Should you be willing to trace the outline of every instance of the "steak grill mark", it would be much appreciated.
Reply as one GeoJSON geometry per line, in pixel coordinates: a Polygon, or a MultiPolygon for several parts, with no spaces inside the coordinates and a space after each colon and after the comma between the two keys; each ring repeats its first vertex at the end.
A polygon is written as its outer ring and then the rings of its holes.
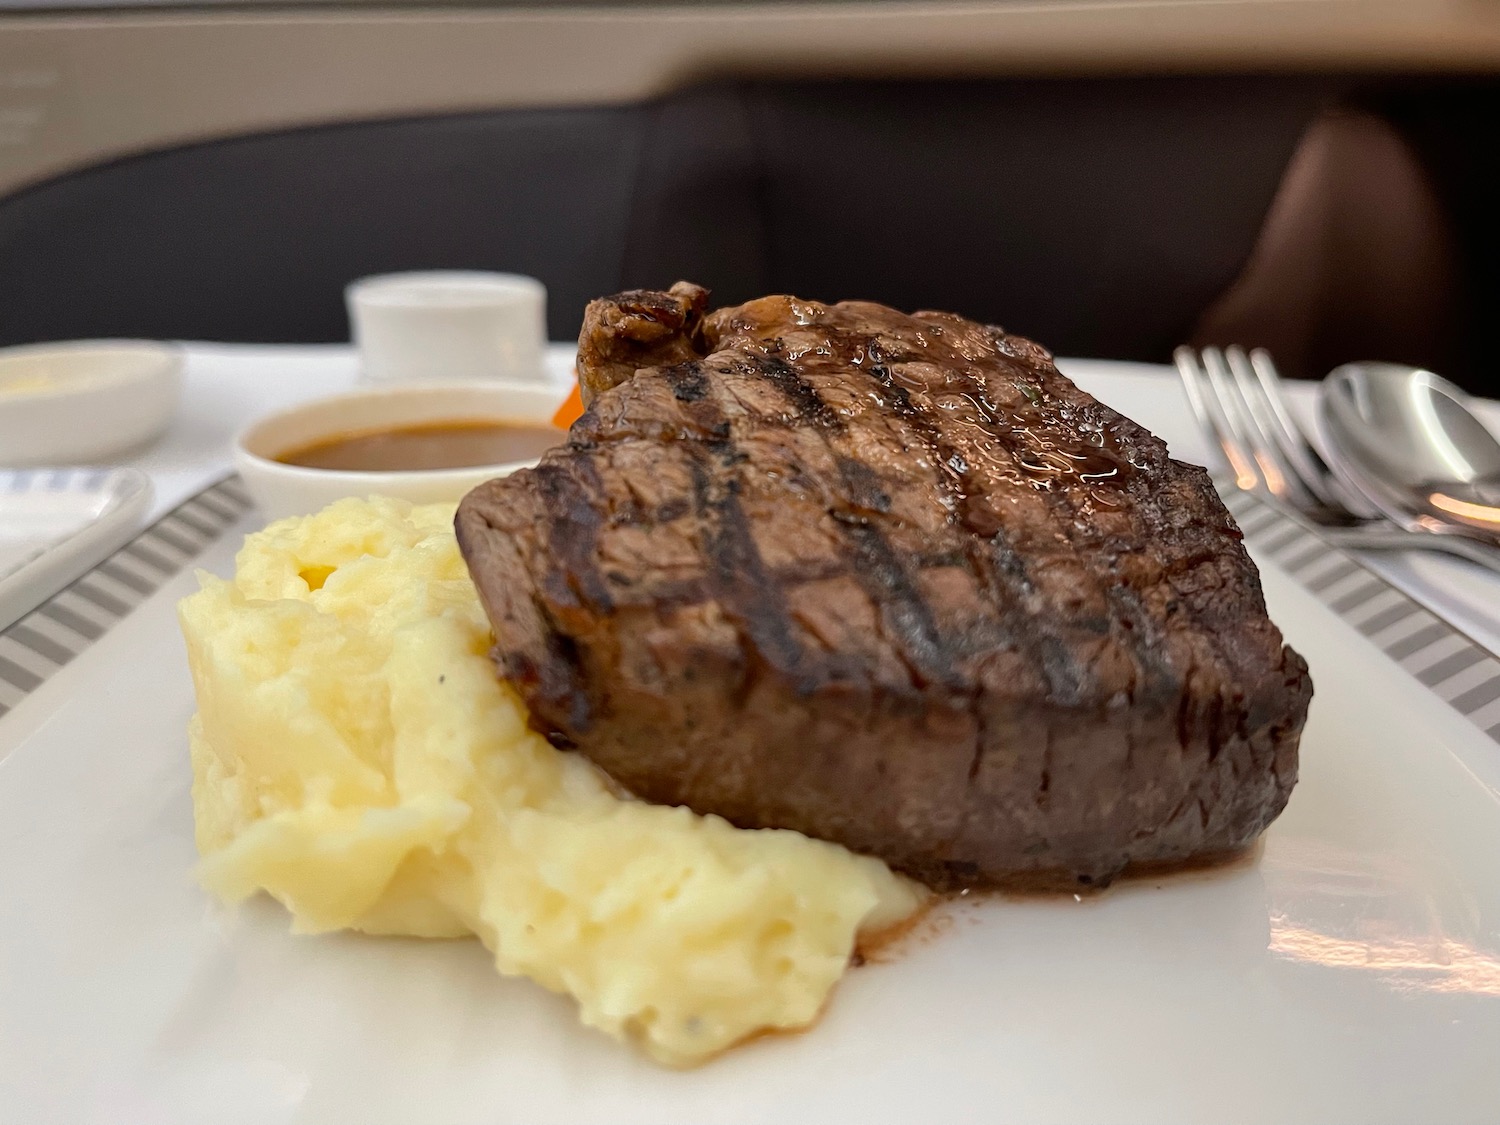
{"type": "Polygon", "coordinates": [[[739,499],[740,483],[736,474],[737,452],[728,442],[718,448],[718,466],[711,464],[715,456],[706,445],[694,442],[686,444],[692,478],[695,513],[703,520],[702,547],[710,568],[706,592],[715,597],[752,643],[753,649],[776,671],[787,677],[800,693],[812,694],[823,681],[795,637],[781,584],[764,564],[739,499]]]}
{"type": "Polygon", "coordinates": [[[954,692],[965,692],[972,686],[955,665],[950,645],[901,555],[893,549],[881,529],[860,515],[861,511],[887,512],[891,498],[882,490],[878,475],[862,462],[839,453],[830,438],[844,429],[842,421],[811,384],[779,357],[769,356],[758,364],[759,371],[788,399],[793,411],[794,427],[816,430],[839,468],[845,491],[830,512],[844,541],[852,572],[869,595],[918,686],[938,684],[954,692]]]}
{"type": "Polygon", "coordinates": [[[580,750],[643,798],[717,812],[742,825],[793,828],[873,853],[939,886],[1049,875],[1097,886],[1134,860],[1168,861],[1247,843],[1281,808],[1295,778],[1296,746],[1310,690],[1304,666],[1265,619],[1253,570],[1203,472],[1170,462],[1160,442],[1072,387],[1037,346],[953,317],[771,298],[702,316],[704,291],[680,285],[670,294],[635,293],[591,304],[580,346],[579,375],[595,399],[565,446],[546,455],[567,479],[524,471],[476,490],[459,509],[460,539],[508,669],[534,665],[546,676],[517,683],[539,728],[574,738],[580,750]],[[568,681],[595,709],[580,711],[559,687],[568,681]],[[579,506],[595,509],[596,520],[567,528],[579,506]]]}

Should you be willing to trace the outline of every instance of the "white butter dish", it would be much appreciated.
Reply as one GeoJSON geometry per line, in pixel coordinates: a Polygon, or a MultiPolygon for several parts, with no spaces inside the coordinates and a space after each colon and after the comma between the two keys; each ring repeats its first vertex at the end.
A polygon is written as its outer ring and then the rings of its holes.
{"type": "Polygon", "coordinates": [[[0,468],[95,463],[142,446],[160,436],[170,422],[180,395],[183,365],[181,349],[175,345],[139,340],[99,340],[40,344],[0,349],[0,468]]]}

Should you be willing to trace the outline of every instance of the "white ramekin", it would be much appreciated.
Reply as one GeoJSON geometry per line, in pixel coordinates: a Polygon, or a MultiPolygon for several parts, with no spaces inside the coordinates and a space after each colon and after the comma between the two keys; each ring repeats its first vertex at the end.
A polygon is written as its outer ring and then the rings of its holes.
{"type": "Polygon", "coordinates": [[[475,271],[423,271],[371,276],[348,285],[346,297],[353,339],[359,353],[362,377],[371,384],[384,384],[478,380],[543,381],[546,344],[545,288],[539,280],[521,275],[475,271]]]}

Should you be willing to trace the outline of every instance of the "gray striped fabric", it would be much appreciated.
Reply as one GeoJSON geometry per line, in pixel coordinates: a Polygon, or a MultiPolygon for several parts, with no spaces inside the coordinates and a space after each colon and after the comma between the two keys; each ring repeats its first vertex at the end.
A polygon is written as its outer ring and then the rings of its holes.
{"type": "MultiPolygon", "coordinates": [[[[1500,660],[1305,527],[1251,496],[1224,486],[1225,499],[1249,541],[1446,702],[1500,744],[1500,660]]],[[[105,562],[0,633],[0,718],[65,664],[87,648],[224,534],[251,506],[236,477],[229,477],[211,486],[162,518],[105,562]]]]}
{"type": "Polygon", "coordinates": [[[1338,549],[1327,544],[1312,531],[1251,495],[1221,484],[1226,503],[1251,543],[1421,682],[1485,732],[1494,741],[1500,744],[1500,659],[1338,549]]]}
{"type": "Polygon", "coordinates": [[[0,718],[57,671],[89,647],[170,579],[181,572],[249,509],[251,502],[235,477],[214,484],[161,518],[119,551],[0,633],[0,718]]]}

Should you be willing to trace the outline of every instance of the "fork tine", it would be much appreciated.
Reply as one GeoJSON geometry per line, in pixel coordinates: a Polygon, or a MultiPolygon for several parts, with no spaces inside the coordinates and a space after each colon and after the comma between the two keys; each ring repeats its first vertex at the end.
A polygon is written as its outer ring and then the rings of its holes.
{"type": "Polygon", "coordinates": [[[1289,467],[1298,477],[1305,488],[1324,504],[1337,508],[1344,502],[1328,485],[1331,472],[1292,414],[1287,403],[1284,385],[1269,353],[1264,349],[1254,349],[1248,356],[1245,375],[1240,382],[1247,397],[1254,396],[1268,411],[1262,410],[1268,438],[1276,443],[1289,467]]]}
{"type": "Polygon", "coordinates": [[[1303,508],[1315,504],[1328,504],[1319,487],[1310,485],[1300,466],[1285,456],[1275,412],[1243,349],[1233,345],[1224,351],[1224,361],[1233,384],[1233,393],[1240,408],[1241,420],[1247,434],[1246,441],[1261,468],[1269,490],[1273,495],[1303,508]]]}
{"type": "Polygon", "coordinates": [[[1257,383],[1264,393],[1277,424],[1275,432],[1286,456],[1313,493],[1332,509],[1348,512],[1359,518],[1379,518],[1381,513],[1357,491],[1348,487],[1329,466],[1290,411],[1284,384],[1269,351],[1258,348],[1251,351],[1249,358],[1257,383]]]}
{"type": "Polygon", "coordinates": [[[1205,363],[1193,349],[1182,345],[1174,350],[1174,360],[1192,411],[1201,428],[1211,434],[1223,452],[1235,476],[1236,486],[1244,491],[1253,491],[1259,487],[1261,479],[1253,460],[1240,442],[1226,415],[1224,405],[1205,363]]]}
{"type": "Polygon", "coordinates": [[[1207,347],[1202,350],[1202,362],[1224,418],[1235,439],[1257,468],[1263,490],[1279,500],[1299,507],[1307,505],[1309,499],[1304,491],[1290,486],[1286,472],[1257,429],[1254,417],[1238,388],[1227,355],[1219,348],[1207,347]]]}

